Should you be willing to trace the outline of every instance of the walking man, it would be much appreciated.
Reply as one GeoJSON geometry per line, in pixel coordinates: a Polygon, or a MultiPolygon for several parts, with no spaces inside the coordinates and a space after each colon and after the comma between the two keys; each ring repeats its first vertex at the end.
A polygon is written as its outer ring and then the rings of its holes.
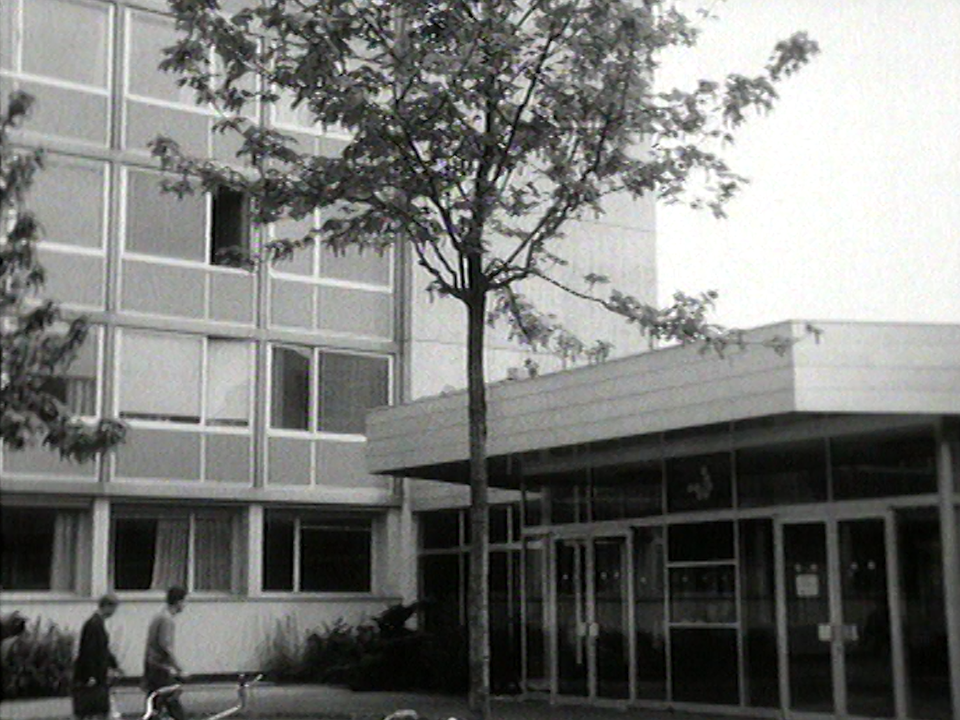
{"type": "MultiPolygon", "coordinates": [[[[167,591],[165,607],[152,619],[148,629],[146,644],[144,670],[144,689],[149,694],[163,687],[175,684],[186,677],[174,651],[175,631],[175,617],[184,609],[187,593],[184,588],[174,586],[167,591]]],[[[173,720],[185,720],[185,713],[179,698],[180,692],[178,691],[164,696],[161,700],[173,720]]]]}
{"type": "Polygon", "coordinates": [[[82,625],[78,653],[74,664],[72,698],[75,718],[106,719],[111,714],[109,684],[115,674],[119,674],[117,661],[109,646],[109,637],[104,623],[116,612],[119,602],[115,596],[108,594],[99,599],[97,609],[82,625]]]}

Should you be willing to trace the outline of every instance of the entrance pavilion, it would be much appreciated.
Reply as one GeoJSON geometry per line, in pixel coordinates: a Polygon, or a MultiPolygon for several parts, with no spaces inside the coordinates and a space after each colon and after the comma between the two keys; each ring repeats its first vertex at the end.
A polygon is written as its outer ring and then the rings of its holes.
{"type": "MultiPolygon", "coordinates": [[[[767,716],[960,720],[960,325],[823,323],[820,342],[804,336],[804,323],[785,323],[752,331],[755,341],[781,336],[800,340],[782,354],[755,345],[719,356],[691,347],[676,347],[488,388],[491,485],[516,490],[516,551],[509,561],[499,626],[516,656],[517,686],[523,694],[563,702],[658,707],[767,716]]],[[[466,395],[457,393],[376,411],[368,419],[368,465],[372,472],[466,483],[466,395]]],[[[420,517],[421,537],[429,534],[432,512],[420,517]]]]}

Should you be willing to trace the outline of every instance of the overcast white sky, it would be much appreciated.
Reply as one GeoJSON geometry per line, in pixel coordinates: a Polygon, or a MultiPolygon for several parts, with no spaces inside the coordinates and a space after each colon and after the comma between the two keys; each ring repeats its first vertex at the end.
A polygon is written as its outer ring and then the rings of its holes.
{"type": "Polygon", "coordinates": [[[730,71],[753,73],[763,66],[775,42],[797,30],[806,30],[821,44],[821,54],[800,74],[781,86],[781,102],[770,116],[753,118],[727,156],[733,168],[752,182],[731,206],[726,220],[672,206],[658,209],[658,271],[661,302],[675,291],[720,290],[717,319],[725,324],[748,327],[789,318],[960,322],[960,0],[720,0],[712,8],[721,20],[708,22],[699,48],[666,59],[660,76],[665,83],[721,76],[730,71]]]}

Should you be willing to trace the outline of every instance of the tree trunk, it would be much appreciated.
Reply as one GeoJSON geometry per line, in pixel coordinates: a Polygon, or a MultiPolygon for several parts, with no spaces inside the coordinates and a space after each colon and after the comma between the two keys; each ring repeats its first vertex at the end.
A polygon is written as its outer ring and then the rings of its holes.
{"type": "MultiPolygon", "coordinates": [[[[476,716],[485,720],[490,714],[489,611],[488,550],[489,541],[487,451],[487,407],[484,364],[485,302],[487,293],[477,290],[467,298],[467,358],[471,504],[470,509],[471,534],[467,613],[469,636],[469,707],[476,716]]],[[[471,258],[479,265],[479,259],[471,258]]]]}

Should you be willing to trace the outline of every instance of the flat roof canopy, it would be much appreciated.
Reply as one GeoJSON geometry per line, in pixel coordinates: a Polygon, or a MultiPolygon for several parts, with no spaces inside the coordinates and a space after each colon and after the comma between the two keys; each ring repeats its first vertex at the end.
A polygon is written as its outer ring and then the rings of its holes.
{"type": "MultiPolygon", "coordinates": [[[[765,417],[802,414],[960,415],[960,325],[789,321],[748,331],[747,336],[754,343],[780,336],[799,340],[782,354],[754,344],[743,349],[731,348],[721,357],[696,346],[672,347],[524,380],[499,382],[488,386],[488,448],[493,476],[509,459],[522,454],[765,417]],[[809,323],[823,331],[818,342],[803,331],[809,323]]],[[[374,474],[464,481],[468,454],[467,395],[463,391],[372,411],[367,417],[367,467],[374,474]]]]}

